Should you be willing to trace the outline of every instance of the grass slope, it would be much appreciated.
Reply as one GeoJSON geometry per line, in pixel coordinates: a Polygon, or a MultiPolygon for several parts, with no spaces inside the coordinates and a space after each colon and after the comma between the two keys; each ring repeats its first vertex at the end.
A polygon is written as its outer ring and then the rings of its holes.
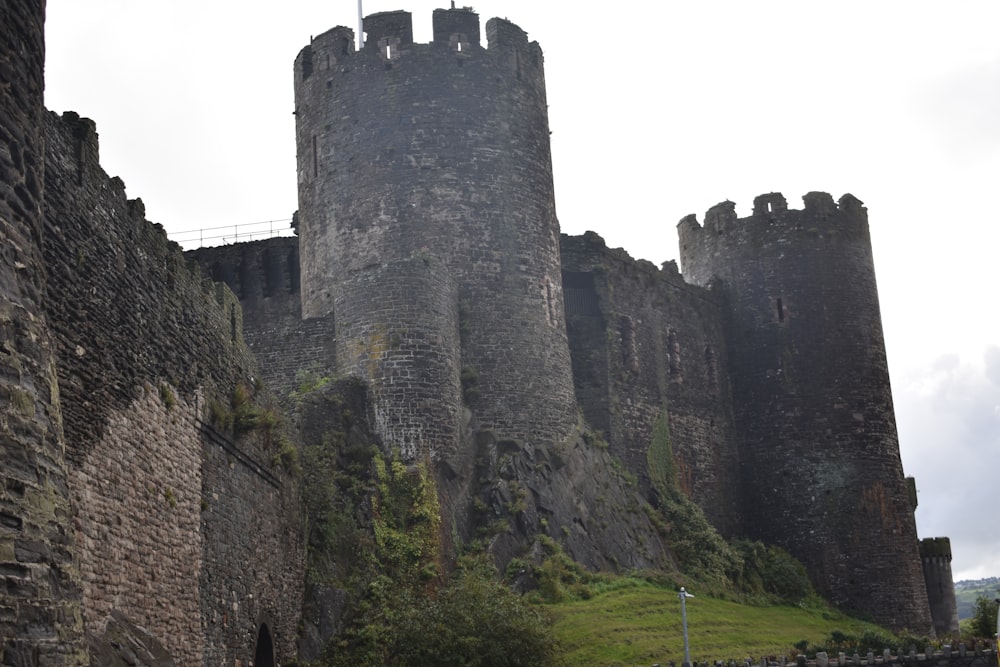
{"type": "MultiPolygon", "coordinates": [[[[680,664],[683,659],[683,644],[680,604],[677,592],[645,581],[630,579],[616,582],[613,587],[589,599],[546,605],[554,620],[554,629],[566,664],[588,667],[620,667],[673,662],[680,664]]],[[[793,644],[802,640],[815,644],[821,643],[834,630],[860,635],[867,629],[876,627],[830,610],[781,606],[748,606],[729,601],[700,596],[686,600],[691,657],[695,662],[795,654],[793,644]]],[[[878,651],[883,647],[871,647],[878,651]]]]}

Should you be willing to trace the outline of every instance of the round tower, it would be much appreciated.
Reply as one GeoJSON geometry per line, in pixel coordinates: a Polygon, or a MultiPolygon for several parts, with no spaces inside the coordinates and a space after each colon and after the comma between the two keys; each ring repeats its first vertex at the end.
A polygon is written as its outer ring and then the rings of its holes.
{"type": "Polygon", "coordinates": [[[747,536],[783,546],[804,562],[819,590],[844,609],[865,614],[890,627],[931,633],[932,627],[918,549],[912,502],[901,466],[866,211],[859,199],[846,194],[837,203],[826,193],[813,192],[804,196],[805,210],[789,210],[783,196],[775,192],[755,198],[752,216],[738,220],[731,201],[710,208],[703,227],[690,215],[679,223],[682,268],[687,281],[719,288],[728,301],[726,331],[737,427],[740,437],[747,536]]]}
{"type": "Polygon", "coordinates": [[[932,618],[936,634],[941,637],[959,634],[959,621],[954,583],[951,565],[952,557],[950,539],[946,537],[925,538],[920,541],[919,547],[932,618]]]}
{"type": "MultiPolygon", "coordinates": [[[[295,67],[302,304],[304,318],[334,313],[339,348],[363,343],[339,339],[352,336],[359,322],[346,325],[341,312],[353,312],[363,319],[390,318],[396,328],[407,328],[406,315],[363,311],[381,300],[396,263],[433,257],[428,267],[447,274],[456,286],[453,304],[437,303],[434,308],[460,310],[460,321],[453,332],[437,332],[445,339],[460,339],[460,356],[431,375],[451,373],[447,391],[458,386],[459,371],[478,378],[478,398],[468,398],[483,427],[508,438],[558,439],[567,434],[576,420],[563,310],[542,53],[518,26],[497,18],[487,22],[488,49],[480,43],[479,17],[469,9],[435,10],[432,43],[413,44],[411,18],[408,12],[385,12],[364,18],[365,47],[355,52],[352,30],[339,26],[317,37],[297,56],[295,67]],[[357,277],[375,269],[385,278],[366,283],[357,277]]],[[[369,369],[362,374],[371,382],[388,382],[382,371],[369,369]]],[[[438,361],[417,357],[415,372],[438,361]]],[[[427,385],[428,401],[436,389],[427,385]]]]}

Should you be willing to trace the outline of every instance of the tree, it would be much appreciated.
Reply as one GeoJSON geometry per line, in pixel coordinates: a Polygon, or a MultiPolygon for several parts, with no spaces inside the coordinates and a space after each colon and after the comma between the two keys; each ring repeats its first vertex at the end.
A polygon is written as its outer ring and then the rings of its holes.
{"type": "Polygon", "coordinates": [[[997,631],[998,615],[998,608],[1000,604],[997,599],[991,599],[983,595],[977,597],[974,605],[972,619],[968,627],[974,636],[984,638],[990,638],[994,636],[997,631]]]}

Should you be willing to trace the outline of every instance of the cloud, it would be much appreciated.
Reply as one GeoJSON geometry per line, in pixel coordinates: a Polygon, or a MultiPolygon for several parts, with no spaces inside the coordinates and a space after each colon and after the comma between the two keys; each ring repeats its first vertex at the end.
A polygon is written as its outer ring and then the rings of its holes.
{"type": "Polygon", "coordinates": [[[1000,125],[995,121],[1000,115],[1000,88],[995,84],[1000,78],[1000,55],[991,61],[975,63],[928,80],[914,93],[914,107],[930,142],[956,162],[976,164],[1000,152],[1000,125]]]}
{"type": "Polygon", "coordinates": [[[980,360],[967,361],[957,355],[938,356],[920,369],[912,371],[896,389],[901,450],[907,474],[916,477],[918,492],[917,526],[921,537],[948,536],[952,542],[954,570],[957,578],[1000,576],[1000,537],[993,528],[991,510],[995,508],[997,459],[1000,454],[1000,347],[990,345],[985,348],[980,360]]]}

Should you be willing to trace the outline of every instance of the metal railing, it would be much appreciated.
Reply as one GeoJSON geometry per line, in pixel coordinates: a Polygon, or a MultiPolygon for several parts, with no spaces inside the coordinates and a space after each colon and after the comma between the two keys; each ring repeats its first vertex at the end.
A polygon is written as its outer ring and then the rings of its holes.
{"type": "Polygon", "coordinates": [[[271,220],[249,223],[230,225],[170,233],[169,238],[181,245],[184,249],[189,250],[201,247],[224,245],[265,239],[277,236],[291,236],[295,233],[291,226],[292,218],[271,220]]]}

